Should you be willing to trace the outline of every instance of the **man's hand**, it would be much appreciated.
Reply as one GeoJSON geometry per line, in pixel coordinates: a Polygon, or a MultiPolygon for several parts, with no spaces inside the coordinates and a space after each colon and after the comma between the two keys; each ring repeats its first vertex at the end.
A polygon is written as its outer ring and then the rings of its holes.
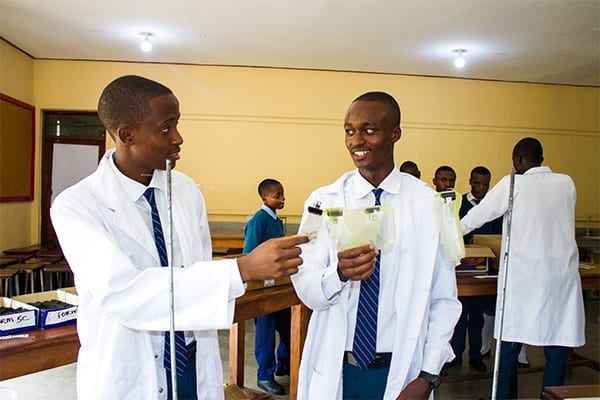
{"type": "Polygon", "coordinates": [[[296,235],[282,238],[271,239],[257,246],[252,252],[237,259],[238,267],[243,281],[274,279],[288,276],[298,271],[298,266],[302,264],[302,260],[299,256],[301,253],[301,249],[297,245],[309,242],[309,237],[296,235]]]}
{"type": "Polygon", "coordinates": [[[344,281],[349,279],[359,281],[367,279],[374,271],[375,267],[375,262],[378,252],[372,244],[369,244],[338,252],[338,276],[344,281]]]}
{"type": "Polygon", "coordinates": [[[396,400],[424,400],[428,399],[431,391],[432,390],[430,384],[425,379],[421,378],[417,378],[409,383],[402,391],[397,397],[396,400]]]}

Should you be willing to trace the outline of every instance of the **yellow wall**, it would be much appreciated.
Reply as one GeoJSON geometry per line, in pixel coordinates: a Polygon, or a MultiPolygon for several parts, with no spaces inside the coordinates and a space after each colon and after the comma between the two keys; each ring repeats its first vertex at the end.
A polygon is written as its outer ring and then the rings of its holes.
{"type": "Polygon", "coordinates": [[[343,145],[342,119],[350,100],[368,90],[385,90],[398,98],[403,114],[403,136],[396,148],[396,163],[410,158],[419,164],[424,181],[430,183],[435,167],[444,164],[452,165],[458,173],[457,190],[468,191],[468,173],[473,166],[482,164],[491,168],[493,183],[511,170],[510,152],[518,139],[525,136],[535,136],[544,143],[546,163],[556,171],[568,173],[575,179],[578,190],[577,216],[600,215],[600,175],[599,88],[512,83],[376,74],[274,69],[96,62],[35,60],[33,85],[35,104],[39,109],[66,110],[95,110],[98,96],[108,82],[122,74],[138,74],[161,81],[172,89],[180,101],[182,114],[180,128],[185,141],[178,168],[196,180],[206,199],[211,220],[243,221],[261,205],[255,187],[262,178],[271,177],[281,180],[286,190],[286,207],[280,214],[297,223],[304,200],[312,189],[335,180],[342,172],[354,168],[343,145]]]}
{"type": "MultiPolygon", "coordinates": [[[[12,202],[0,203],[0,252],[4,249],[28,245],[37,241],[39,236],[37,225],[39,210],[36,206],[39,202],[39,191],[36,185],[33,202],[12,202]]],[[[28,104],[34,105],[33,90],[33,60],[0,39],[0,93],[4,94],[28,104]]],[[[39,138],[36,138],[36,146],[39,146],[39,138]]],[[[39,164],[36,162],[36,171],[39,171],[39,164]]]]}

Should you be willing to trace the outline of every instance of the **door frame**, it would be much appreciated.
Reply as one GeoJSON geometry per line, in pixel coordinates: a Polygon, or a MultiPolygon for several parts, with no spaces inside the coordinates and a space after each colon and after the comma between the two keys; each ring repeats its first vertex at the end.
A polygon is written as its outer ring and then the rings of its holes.
{"type": "MultiPolygon", "coordinates": [[[[47,135],[45,123],[42,126],[42,156],[41,162],[42,166],[41,175],[41,232],[40,242],[43,247],[51,248],[58,247],[58,242],[50,218],[50,210],[52,194],[52,182],[53,152],[55,143],[99,146],[98,157],[98,163],[101,159],[106,150],[106,141],[105,137],[60,137],[47,135]]],[[[63,113],[71,115],[79,114],[82,115],[97,115],[93,112],[71,112],[63,111],[63,113]]],[[[57,111],[47,111],[51,113],[62,113],[57,111]]]]}

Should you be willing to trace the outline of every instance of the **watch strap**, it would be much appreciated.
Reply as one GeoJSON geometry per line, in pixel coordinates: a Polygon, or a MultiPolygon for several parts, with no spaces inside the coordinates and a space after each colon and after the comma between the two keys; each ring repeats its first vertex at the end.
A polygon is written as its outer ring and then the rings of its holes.
{"type": "Polygon", "coordinates": [[[430,385],[431,389],[436,389],[440,386],[441,382],[441,377],[438,375],[431,374],[425,371],[421,371],[418,376],[419,377],[425,379],[430,385]]]}

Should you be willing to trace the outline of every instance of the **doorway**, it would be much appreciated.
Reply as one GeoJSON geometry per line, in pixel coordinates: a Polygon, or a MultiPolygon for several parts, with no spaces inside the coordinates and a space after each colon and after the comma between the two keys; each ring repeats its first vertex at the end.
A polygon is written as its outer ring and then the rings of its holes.
{"type": "Polygon", "coordinates": [[[41,191],[41,243],[43,247],[50,248],[58,247],[58,242],[50,218],[50,206],[58,194],[68,187],[76,183],[93,172],[105,151],[105,130],[96,113],[84,112],[69,112],[45,111],[43,116],[42,168],[41,191]]]}

